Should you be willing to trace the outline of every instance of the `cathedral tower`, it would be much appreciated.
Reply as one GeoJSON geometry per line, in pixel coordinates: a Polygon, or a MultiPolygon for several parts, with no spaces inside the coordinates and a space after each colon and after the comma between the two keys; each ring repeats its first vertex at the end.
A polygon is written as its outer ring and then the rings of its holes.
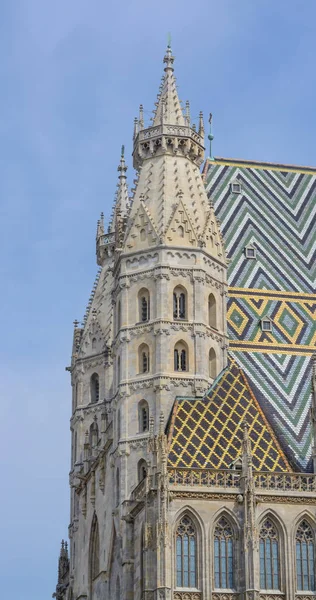
{"type": "MultiPolygon", "coordinates": [[[[135,119],[133,161],[137,174],[136,186],[133,197],[129,198],[126,180],[126,167],[123,148],[119,168],[119,180],[110,224],[106,233],[102,214],[97,229],[97,261],[100,267],[82,328],[75,324],[71,372],[73,389],[72,442],[72,466],[71,473],[72,495],[70,528],[72,563],[71,570],[76,586],[86,591],[89,598],[99,597],[96,589],[111,589],[107,574],[99,580],[95,591],[94,575],[95,566],[91,562],[91,544],[100,544],[104,551],[100,556],[104,574],[110,570],[114,579],[117,567],[114,555],[118,547],[128,552],[128,525],[121,521],[123,503],[128,500],[131,491],[147,473],[150,458],[147,451],[148,436],[158,434],[162,420],[167,423],[176,396],[202,396],[227,363],[226,300],[226,259],[222,236],[211,204],[207,197],[199,169],[204,159],[204,129],[202,112],[199,117],[198,127],[191,123],[189,102],[183,111],[179,100],[173,66],[174,58],[169,45],[164,58],[164,75],[158,96],[152,126],[145,128],[141,105],[139,119],[135,119]],[[92,512],[96,509],[93,536],[88,506],[92,512]],[[101,458],[102,468],[93,470],[92,463],[101,458]],[[91,490],[87,493],[86,479],[91,479],[91,490]],[[101,511],[96,510],[99,501],[103,504],[101,511]]],[[[131,567],[128,561],[123,566],[124,598],[130,597],[126,589],[132,584],[131,567]]]]}
{"type": "MultiPolygon", "coordinates": [[[[132,198],[128,192],[124,146],[118,168],[118,183],[110,223],[105,229],[103,214],[97,224],[96,251],[99,268],[82,326],[75,322],[70,372],[73,391],[71,426],[72,431],[70,551],[63,541],[55,597],[59,600],[293,600],[316,599],[316,474],[310,472],[316,463],[316,384],[315,355],[313,360],[312,403],[310,407],[310,377],[300,381],[293,364],[304,365],[314,351],[311,322],[316,302],[308,290],[270,290],[266,282],[287,276],[277,265],[284,248],[280,247],[276,266],[266,260],[261,238],[264,217],[248,236],[249,216],[243,214],[248,201],[254,216],[258,206],[265,209],[270,192],[269,214],[280,213],[281,200],[292,209],[292,203],[314,202],[315,172],[257,174],[258,166],[227,165],[217,158],[207,162],[211,175],[210,193],[219,207],[230,255],[229,270],[219,224],[201,178],[204,129],[202,113],[196,126],[191,123],[189,102],[182,111],[174,74],[174,58],[169,45],[164,58],[164,73],[151,126],[145,127],[142,105],[134,126],[133,163],[137,173],[132,198]],[[281,378],[290,371],[296,390],[284,390],[286,422],[276,410],[281,378]],[[302,427],[306,441],[283,435],[292,406],[295,429],[302,427]],[[250,378],[259,363],[266,366],[263,378],[250,378]],[[230,359],[227,358],[227,318],[231,329],[230,359]],[[227,270],[231,280],[226,320],[227,270]],[[254,196],[255,182],[261,182],[260,195],[254,196]],[[283,190],[276,203],[275,189],[283,190]],[[290,349],[295,358],[284,356],[290,349]],[[264,399],[268,389],[269,403],[264,399]]],[[[303,220],[302,233],[309,254],[309,229],[303,220]]],[[[287,256],[296,248],[294,242],[287,247],[287,256]]]]}

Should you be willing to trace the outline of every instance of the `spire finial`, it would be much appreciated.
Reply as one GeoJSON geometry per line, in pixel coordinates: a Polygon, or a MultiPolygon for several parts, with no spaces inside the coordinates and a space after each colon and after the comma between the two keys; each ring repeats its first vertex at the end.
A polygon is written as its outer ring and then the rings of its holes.
{"type": "Polygon", "coordinates": [[[125,147],[126,146],[122,145],[121,150],[121,154],[120,163],[118,167],[119,174],[119,178],[123,176],[125,176],[126,170],[127,172],[127,167],[125,163],[124,152],[125,154],[125,147]]]}
{"type": "Polygon", "coordinates": [[[199,128],[198,132],[200,136],[204,138],[205,133],[204,124],[203,112],[201,111],[200,110],[199,117],[199,128]]]}
{"type": "Polygon", "coordinates": [[[139,108],[139,130],[144,129],[144,120],[143,109],[143,105],[141,104],[139,108]]]}
{"type": "Polygon", "coordinates": [[[163,61],[166,65],[165,69],[163,70],[167,71],[169,69],[173,71],[174,55],[173,57],[171,46],[171,42],[168,41],[168,43],[165,56],[164,57],[163,61]]]}
{"type": "Polygon", "coordinates": [[[212,160],[214,160],[212,153],[212,142],[214,138],[214,137],[212,134],[212,117],[213,119],[212,113],[210,113],[209,118],[210,131],[209,132],[208,138],[210,142],[210,154],[209,158],[212,160]]]}

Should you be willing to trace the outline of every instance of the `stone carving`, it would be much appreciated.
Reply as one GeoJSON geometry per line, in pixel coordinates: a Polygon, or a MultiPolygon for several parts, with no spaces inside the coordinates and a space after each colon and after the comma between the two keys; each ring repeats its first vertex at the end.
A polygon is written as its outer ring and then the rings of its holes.
{"type": "MultiPolygon", "coordinates": [[[[173,600],[202,600],[202,594],[201,592],[191,591],[183,591],[185,592],[180,591],[176,591],[173,595],[173,600]]],[[[213,594],[212,598],[216,597],[213,594]]],[[[223,600],[221,599],[216,599],[219,600],[223,600]]],[[[230,600],[230,597],[229,599],[226,600],[230,600]]]]}

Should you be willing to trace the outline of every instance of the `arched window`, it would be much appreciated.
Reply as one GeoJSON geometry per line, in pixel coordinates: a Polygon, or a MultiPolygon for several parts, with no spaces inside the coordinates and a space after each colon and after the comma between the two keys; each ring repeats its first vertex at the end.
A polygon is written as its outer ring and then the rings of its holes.
{"type": "Polygon", "coordinates": [[[147,471],[148,469],[147,464],[145,460],[141,459],[138,463],[138,481],[140,482],[146,478],[147,476],[147,471]]]}
{"type": "Polygon", "coordinates": [[[149,427],[149,409],[148,404],[146,400],[141,400],[139,403],[138,408],[139,426],[139,430],[140,432],[144,432],[148,431],[149,427]]]}
{"type": "Polygon", "coordinates": [[[174,289],[173,296],[173,315],[174,319],[187,319],[187,297],[186,290],[181,286],[179,286],[174,289]]]}
{"type": "Polygon", "coordinates": [[[184,236],[184,227],[181,225],[179,225],[178,229],[178,233],[179,237],[183,238],[184,236]]]}
{"type": "Polygon", "coordinates": [[[91,376],[90,383],[90,387],[91,403],[95,403],[99,401],[99,377],[97,373],[95,373],[91,376]]]}
{"type": "Polygon", "coordinates": [[[96,348],[97,343],[97,339],[95,338],[93,338],[92,341],[92,349],[95,350],[96,348]]]}
{"type": "Polygon", "coordinates": [[[141,241],[145,241],[146,239],[146,231],[144,228],[140,230],[140,239],[141,241]]]}
{"type": "Polygon", "coordinates": [[[296,565],[297,587],[297,591],[316,591],[315,578],[316,565],[315,560],[315,537],[309,523],[304,519],[298,526],[296,534],[296,565]]]}
{"type": "Polygon", "coordinates": [[[174,370],[177,371],[188,371],[189,369],[188,354],[188,349],[186,344],[182,340],[175,345],[174,352],[174,370]]]}
{"type": "Polygon", "coordinates": [[[96,421],[95,421],[91,424],[90,429],[89,441],[90,443],[90,448],[92,452],[97,449],[98,443],[98,426],[96,421]]]}
{"type": "Polygon", "coordinates": [[[269,589],[272,590],[280,590],[279,550],[279,538],[277,529],[270,518],[266,518],[261,526],[260,533],[260,588],[265,590],[269,589]]]}
{"type": "Polygon", "coordinates": [[[89,555],[90,579],[91,583],[99,574],[100,570],[100,552],[99,531],[98,520],[96,514],[94,514],[92,521],[90,538],[89,555]]]}
{"type": "Polygon", "coordinates": [[[139,291],[138,296],[138,301],[139,321],[142,322],[147,322],[150,318],[150,298],[149,293],[147,289],[144,288],[139,291]]]}
{"type": "Polygon", "coordinates": [[[217,323],[216,306],[216,302],[215,298],[213,294],[210,294],[208,300],[208,316],[209,326],[214,327],[212,328],[217,328],[217,323]]]}
{"type": "Polygon", "coordinates": [[[216,354],[214,349],[212,347],[209,351],[209,377],[215,379],[217,370],[216,359],[216,354]]]}
{"type": "Polygon", "coordinates": [[[234,557],[233,534],[233,529],[230,523],[225,517],[221,517],[216,524],[214,532],[214,572],[215,588],[220,589],[234,589],[234,570],[233,563],[234,557]]]}
{"type": "Polygon", "coordinates": [[[197,539],[195,526],[189,516],[184,515],[179,522],[176,532],[176,587],[197,588],[197,539]]]}
{"type": "Polygon", "coordinates": [[[150,361],[149,348],[146,344],[142,344],[139,348],[139,373],[145,373],[149,372],[150,368],[150,361]]]}

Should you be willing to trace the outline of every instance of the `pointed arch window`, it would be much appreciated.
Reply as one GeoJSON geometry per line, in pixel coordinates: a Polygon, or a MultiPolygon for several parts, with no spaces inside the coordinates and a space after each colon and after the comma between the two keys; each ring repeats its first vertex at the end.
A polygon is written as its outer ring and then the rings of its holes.
{"type": "Polygon", "coordinates": [[[95,373],[91,376],[90,383],[90,389],[91,403],[95,403],[99,401],[99,377],[97,373],[95,373]]]}
{"type": "Polygon", "coordinates": [[[184,515],[178,525],[176,532],[176,583],[177,587],[193,588],[197,588],[197,540],[196,529],[192,521],[189,516],[184,515]]]}
{"type": "Polygon", "coordinates": [[[139,373],[145,373],[149,372],[150,368],[150,359],[149,348],[147,344],[142,344],[139,348],[139,373]]]}
{"type": "Polygon", "coordinates": [[[217,368],[216,359],[216,354],[214,348],[211,348],[209,351],[209,376],[210,378],[215,379],[216,377],[217,368]]]}
{"type": "Polygon", "coordinates": [[[215,328],[216,330],[217,326],[216,303],[216,302],[215,298],[213,294],[210,294],[208,298],[208,316],[209,326],[215,328]]]}
{"type": "Polygon", "coordinates": [[[174,351],[174,370],[177,371],[188,371],[188,350],[187,345],[183,342],[179,341],[175,346],[174,351]]]}
{"type": "Polygon", "coordinates": [[[99,574],[100,570],[100,552],[99,531],[98,520],[96,514],[94,514],[91,527],[90,542],[90,579],[91,583],[99,574]]]}
{"type": "Polygon", "coordinates": [[[144,480],[147,476],[147,471],[148,469],[146,461],[143,459],[141,459],[138,463],[138,481],[140,482],[144,480]]]}
{"type": "Polygon", "coordinates": [[[315,578],[316,565],[315,560],[315,537],[309,523],[304,519],[299,525],[296,532],[296,566],[297,588],[298,591],[316,591],[315,578]]]}
{"type": "Polygon", "coordinates": [[[266,518],[261,526],[259,538],[260,542],[260,588],[265,590],[269,589],[272,590],[280,590],[280,576],[279,553],[279,538],[277,529],[273,522],[270,518],[266,518]]]}
{"type": "Polygon", "coordinates": [[[138,408],[139,426],[139,430],[140,432],[144,432],[148,431],[149,427],[149,409],[147,401],[143,399],[139,403],[138,408]]]}
{"type": "Polygon", "coordinates": [[[187,297],[186,290],[181,286],[179,286],[174,289],[173,296],[173,315],[174,319],[187,319],[187,297]]]}
{"type": "Polygon", "coordinates": [[[149,291],[144,288],[139,291],[138,296],[138,301],[139,321],[141,322],[145,322],[149,321],[150,317],[150,300],[149,291]]]}
{"type": "Polygon", "coordinates": [[[221,517],[216,524],[214,532],[214,571],[215,589],[234,589],[234,571],[233,566],[234,554],[233,533],[233,529],[230,523],[225,517],[221,517]]]}

